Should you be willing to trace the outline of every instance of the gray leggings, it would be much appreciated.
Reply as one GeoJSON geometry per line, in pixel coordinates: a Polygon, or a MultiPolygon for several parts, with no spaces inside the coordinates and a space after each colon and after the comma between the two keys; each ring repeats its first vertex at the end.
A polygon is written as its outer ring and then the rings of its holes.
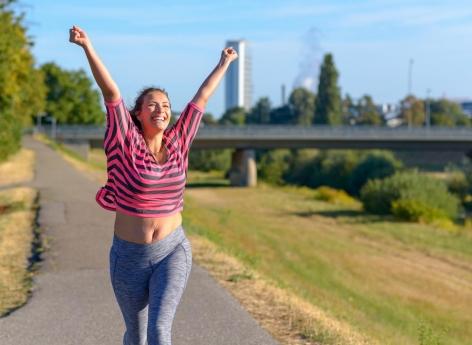
{"type": "Polygon", "coordinates": [[[180,226],[162,240],[149,244],[139,244],[126,241],[114,236],[112,246],[110,250],[110,269],[111,281],[116,298],[124,318],[126,329],[123,339],[123,345],[145,345],[147,340],[148,345],[171,345],[171,329],[176,310],[186,285],[191,270],[192,260],[191,245],[185,235],[183,227],[180,226]]]}

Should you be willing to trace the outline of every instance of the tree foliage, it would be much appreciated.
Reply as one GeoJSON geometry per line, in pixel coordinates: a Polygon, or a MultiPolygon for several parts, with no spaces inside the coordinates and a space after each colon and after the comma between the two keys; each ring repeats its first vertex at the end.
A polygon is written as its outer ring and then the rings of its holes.
{"type": "Polygon", "coordinates": [[[46,105],[46,113],[56,119],[58,124],[103,124],[105,120],[104,113],[100,106],[100,93],[92,87],[92,81],[83,70],[73,71],[68,71],[51,62],[40,66],[45,76],[45,82],[47,86],[46,105]]]}
{"type": "Polygon", "coordinates": [[[401,101],[401,108],[400,117],[404,123],[413,126],[422,126],[425,122],[425,114],[424,101],[413,96],[414,95],[409,95],[401,101]]]}
{"type": "Polygon", "coordinates": [[[25,26],[23,24],[23,15],[16,15],[12,8],[14,1],[2,1],[0,5],[0,118],[0,160],[3,160],[16,151],[20,146],[22,127],[30,124],[32,117],[43,109],[45,92],[42,75],[34,66],[34,59],[31,52],[32,42],[27,35],[25,26]]]}
{"type": "Polygon", "coordinates": [[[257,165],[257,173],[259,178],[271,184],[278,185],[284,184],[283,176],[287,169],[289,165],[290,151],[286,149],[277,149],[275,150],[270,150],[262,155],[260,160],[257,165]]]}
{"type": "Polygon", "coordinates": [[[217,170],[222,171],[226,171],[230,169],[231,163],[231,149],[191,149],[189,155],[189,169],[193,170],[206,171],[217,170]]]}
{"type": "Polygon", "coordinates": [[[381,125],[383,122],[382,118],[371,96],[365,95],[358,101],[357,108],[357,115],[356,124],[363,125],[381,125]]]}
{"type": "Polygon", "coordinates": [[[294,112],[292,110],[289,105],[282,105],[282,106],[272,109],[270,116],[271,120],[271,124],[294,124],[295,122],[294,112]]]}
{"type": "Polygon", "coordinates": [[[314,115],[315,107],[315,102],[316,98],[315,94],[307,89],[302,87],[298,87],[293,90],[290,95],[289,100],[289,104],[291,109],[294,114],[294,124],[301,125],[306,125],[308,126],[312,124],[314,115]]]}
{"type": "Polygon", "coordinates": [[[271,123],[270,112],[271,114],[271,103],[268,97],[261,97],[258,101],[252,108],[248,114],[246,123],[251,124],[267,124],[271,123]]]}
{"type": "Polygon", "coordinates": [[[218,121],[214,118],[213,114],[208,112],[205,112],[202,117],[202,123],[205,125],[217,125],[218,121]]]}
{"type": "Polygon", "coordinates": [[[358,114],[356,105],[349,94],[346,94],[344,98],[343,97],[341,105],[342,113],[342,123],[346,125],[354,125],[356,122],[358,114]]]}
{"type": "Polygon", "coordinates": [[[225,125],[243,125],[246,123],[246,119],[247,115],[245,109],[242,107],[235,107],[228,109],[222,116],[219,120],[219,123],[225,125]]]}
{"type": "Polygon", "coordinates": [[[436,100],[432,100],[430,103],[431,121],[431,125],[452,127],[459,126],[471,126],[471,121],[466,114],[462,111],[461,107],[457,103],[444,99],[440,99],[436,100]]]}
{"type": "Polygon", "coordinates": [[[317,95],[315,105],[314,123],[317,124],[338,125],[342,123],[342,115],[340,89],[337,84],[338,80],[338,72],[335,66],[332,54],[329,53],[324,56],[324,59],[320,69],[320,76],[317,95]]]}

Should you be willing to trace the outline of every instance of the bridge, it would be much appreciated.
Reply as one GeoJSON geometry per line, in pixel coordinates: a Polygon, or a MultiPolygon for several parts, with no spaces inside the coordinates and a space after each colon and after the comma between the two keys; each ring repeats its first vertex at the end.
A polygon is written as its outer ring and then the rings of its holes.
{"type": "MultiPolygon", "coordinates": [[[[461,152],[472,158],[472,128],[416,127],[398,127],[394,128],[366,126],[302,126],[268,125],[232,126],[217,126],[201,125],[191,148],[208,149],[234,149],[230,174],[231,185],[244,186],[254,186],[257,182],[257,176],[254,149],[297,148],[342,149],[381,149],[417,151],[452,151],[461,152]]],[[[77,151],[86,156],[90,146],[102,147],[105,127],[89,126],[63,126],[52,127],[42,126],[40,130],[55,139],[73,148],[77,151]]]]}

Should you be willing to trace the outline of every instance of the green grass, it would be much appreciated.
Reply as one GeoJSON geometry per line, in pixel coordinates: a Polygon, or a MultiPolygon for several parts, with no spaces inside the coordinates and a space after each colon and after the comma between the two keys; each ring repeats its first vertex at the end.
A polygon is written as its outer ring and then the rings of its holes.
{"type": "MultiPolygon", "coordinates": [[[[338,206],[315,200],[309,190],[293,188],[274,188],[263,185],[253,189],[224,187],[219,184],[218,188],[187,188],[185,202],[184,222],[189,230],[204,236],[274,281],[280,286],[289,289],[340,319],[346,321],[362,333],[372,337],[383,344],[466,344],[472,337],[472,235],[466,231],[452,232],[425,225],[397,222],[390,218],[375,217],[364,214],[359,205],[338,206]]],[[[205,183],[211,185],[212,176],[206,179],[205,183]]],[[[199,172],[197,180],[205,180],[199,172]]],[[[193,171],[188,182],[193,183],[193,171]]]]}

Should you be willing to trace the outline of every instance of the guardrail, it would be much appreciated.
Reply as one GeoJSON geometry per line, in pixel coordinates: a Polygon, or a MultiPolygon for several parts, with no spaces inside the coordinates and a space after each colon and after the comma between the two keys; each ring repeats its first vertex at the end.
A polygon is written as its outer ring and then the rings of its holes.
{"type": "MultiPolygon", "coordinates": [[[[410,128],[406,127],[398,127],[394,128],[386,127],[360,126],[313,126],[309,127],[303,126],[258,125],[242,126],[214,126],[204,125],[198,131],[197,138],[206,139],[241,139],[245,138],[252,139],[305,139],[324,138],[345,140],[349,138],[356,139],[384,139],[432,140],[451,140],[470,141],[472,144],[472,128],[456,127],[457,128],[437,127],[414,127],[410,128]]],[[[42,126],[40,130],[49,135],[55,131],[55,136],[66,139],[102,139],[105,132],[105,126],[85,126],[57,125],[54,131],[53,126],[42,126]]]]}
{"type": "MultiPolygon", "coordinates": [[[[355,126],[341,126],[337,127],[325,126],[316,126],[308,127],[300,126],[252,125],[250,126],[202,126],[199,130],[192,147],[199,149],[265,149],[288,148],[298,149],[303,148],[334,149],[381,149],[415,151],[448,151],[463,152],[472,158],[472,128],[447,128],[441,127],[419,128],[400,128],[355,126]]],[[[105,126],[44,126],[40,129],[51,137],[58,140],[71,145],[85,145],[101,146],[105,131],[105,126]]]]}

